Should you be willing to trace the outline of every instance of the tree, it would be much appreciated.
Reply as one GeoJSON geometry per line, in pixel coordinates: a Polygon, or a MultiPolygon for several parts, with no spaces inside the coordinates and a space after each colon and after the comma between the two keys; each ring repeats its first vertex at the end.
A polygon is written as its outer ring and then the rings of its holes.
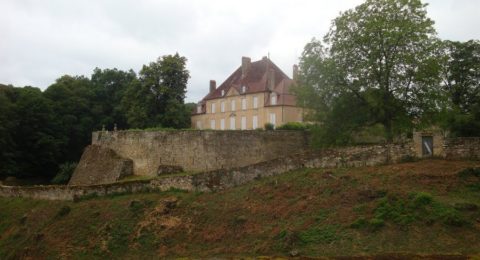
{"type": "Polygon", "coordinates": [[[15,113],[15,107],[13,101],[13,97],[17,94],[13,86],[6,86],[0,84],[0,176],[10,176],[15,175],[18,171],[15,161],[15,158],[17,154],[17,149],[14,138],[14,134],[16,130],[18,117],[15,113]]]}
{"type": "Polygon", "coordinates": [[[137,81],[132,81],[127,88],[126,93],[122,101],[122,106],[130,126],[140,128],[161,126],[164,127],[177,127],[180,125],[172,119],[171,111],[177,111],[180,105],[183,106],[189,74],[186,68],[186,58],[181,56],[178,53],[174,55],[168,55],[158,58],[156,62],[152,62],[148,65],[144,65],[139,73],[139,77],[137,81]],[[170,112],[170,116],[165,114],[170,112]]]}
{"type": "Polygon", "coordinates": [[[54,118],[53,107],[51,101],[43,97],[42,93],[39,88],[27,87],[22,88],[15,88],[16,94],[14,101],[14,113],[17,117],[11,119],[16,121],[12,134],[15,145],[15,157],[16,172],[12,175],[17,176],[50,176],[56,172],[57,165],[62,154],[61,147],[61,142],[57,137],[56,129],[58,129],[54,118]]]}
{"type": "Polygon", "coordinates": [[[450,103],[449,111],[447,119],[445,123],[446,127],[450,129],[453,135],[464,136],[480,136],[480,41],[476,40],[471,40],[466,42],[461,42],[443,41],[443,49],[444,61],[442,65],[442,72],[443,86],[450,103]]]}
{"type": "Polygon", "coordinates": [[[57,79],[55,83],[49,86],[44,92],[44,96],[52,102],[55,113],[54,120],[58,125],[58,129],[55,130],[59,139],[62,143],[62,157],[60,162],[72,161],[73,162],[78,161],[85,146],[91,142],[91,132],[96,129],[100,129],[101,123],[96,120],[96,115],[101,113],[102,106],[95,102],[95,95],[91,82],[88,78],[81,76],[70,76],[66,75],[57,79]]]}
{"type": "MultiPolygon", "coordinates": [[[[384,126],[387,140],[392,141],[395,134],[408,128],[414,120],[418,120],[426,110],[431,109],[430,98],[434,92],[439,68],[437,58],[434,54],[436,43],[433,21],[426,16],[426,5],[419,0],[368,0],[364,3],[343,13],[332,22],[332,27],[324,38],[327,48],[322,47],[321,43],[315,40],[307,45],[301,59],[300,92],[313,92],[318,97],[315,109],[322,107],[329,113],[333,101],[340,96],[348,94],[350,98],[355,98],[369,115],[364,118],[369,121],[359,123],[367,126],[379,123],[384,126]]],[[[300,103],[306,100],[300,98],[300,103]]]]}
{"type": "Polygon", "coordinates": [[[91,81],[95,97],[95,103],[98,109],[95,113],[96,122],[106,126],[109,129],[113,129],[115,123],[120,128],[128,128],[127,120],[121,108],[121,101],[125,94],[128,85],[133,81],[137,79],[134,70],[125,71],[114,69],[103,69],[95,68],[91,77],[91,81]]]}

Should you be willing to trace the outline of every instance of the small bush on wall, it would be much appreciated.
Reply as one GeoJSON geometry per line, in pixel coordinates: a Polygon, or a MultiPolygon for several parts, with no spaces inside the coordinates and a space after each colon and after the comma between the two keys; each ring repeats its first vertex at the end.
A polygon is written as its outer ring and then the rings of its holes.
{"type": "Polygon", "coordinates": [[[277,130],[297,130],[302,131],[308,129],[308,125],[305,124],[300,122],[289,122],[277,127],[277,130]]]}
{"type": "Polygon", "coordinates": [[[267,130],[274,130],[275,128],[275,126],[271,123],[265,123],[264,127],[266,131],[267,130]]]}

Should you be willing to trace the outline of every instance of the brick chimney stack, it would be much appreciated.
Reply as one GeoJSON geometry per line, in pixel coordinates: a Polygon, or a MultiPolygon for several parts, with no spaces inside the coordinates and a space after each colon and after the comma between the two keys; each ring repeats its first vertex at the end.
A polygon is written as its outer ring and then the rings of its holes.
{"type": "Polygon", "coordinates": [[[294,81],[297,81],[298,77],[298,65],[294,64],[293,66],[293,70],[292,77],[294,81]]]}
{"type": "Polygon", "coordinates": [[[210,92],[211,94],[214,90],[215,92],[216,86],[216,81],[214,80],[210,80],[210,92]]]}
{"type": "Polygon", "coordinates": [[[245,78],[246,77],[251,64],[251,59],[248,57],[242,57],[242,78],[245,78]]]}
{"type": "Polygon", "coordinates": [[[268,71],[267,80],[268,80],[267,84],[267,88],[271,91],[273,91],[275,84],[275,72],[273,68],[270,68],[268,71]]]}

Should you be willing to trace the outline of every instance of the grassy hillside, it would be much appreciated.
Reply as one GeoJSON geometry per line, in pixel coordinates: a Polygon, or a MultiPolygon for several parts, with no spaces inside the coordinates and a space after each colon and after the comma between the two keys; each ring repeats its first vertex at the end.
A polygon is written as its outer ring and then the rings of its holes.
{"type": "Polygon", "coordinates": [[[287,256],[294,252],[304,256],[427,255],[480,255],[480,175],[478,171],[464,169],[480,166],[480,162],[451,162],[439,160],[427,160],[419,162],[385,166],[344,169],[295,171],[281,176],[260,180],[244,186],[221,192],[205,194],[174,191],[163,193],[139,194],[87,199],[77,202],[56,202],[0,198],[0,259],[19,258],[73,258],[77,259],[132,258],[157,258],[231,256],[241,257],[256,256],[287,256]]]}

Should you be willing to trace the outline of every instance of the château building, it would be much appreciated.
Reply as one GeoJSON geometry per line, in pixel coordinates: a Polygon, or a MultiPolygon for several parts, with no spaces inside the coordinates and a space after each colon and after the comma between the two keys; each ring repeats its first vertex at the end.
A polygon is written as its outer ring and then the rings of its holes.
{"type": "MultiPolygon", "coordinates": [[[[294,81],[290,78],[272,62],[269,58],[265,57],[258,61],[252,62],[250,58],[246,57],[242,57],[242,65],[236,70],[217,88],[215,80],[211,80],[209,92],[198,104],[191,118],[193,128],[198,129],[233,130],[248,130],[252,129],[263,128],[266,123],[271,123],[276,127],[288,122],[303,122],[303,108],[296,106],[296,98],[294,94],[290,93],[290,89],[294,81]]],[[[293,65],[293,77],[295,78],[297,74],[297,66],[293,65]]]]}

